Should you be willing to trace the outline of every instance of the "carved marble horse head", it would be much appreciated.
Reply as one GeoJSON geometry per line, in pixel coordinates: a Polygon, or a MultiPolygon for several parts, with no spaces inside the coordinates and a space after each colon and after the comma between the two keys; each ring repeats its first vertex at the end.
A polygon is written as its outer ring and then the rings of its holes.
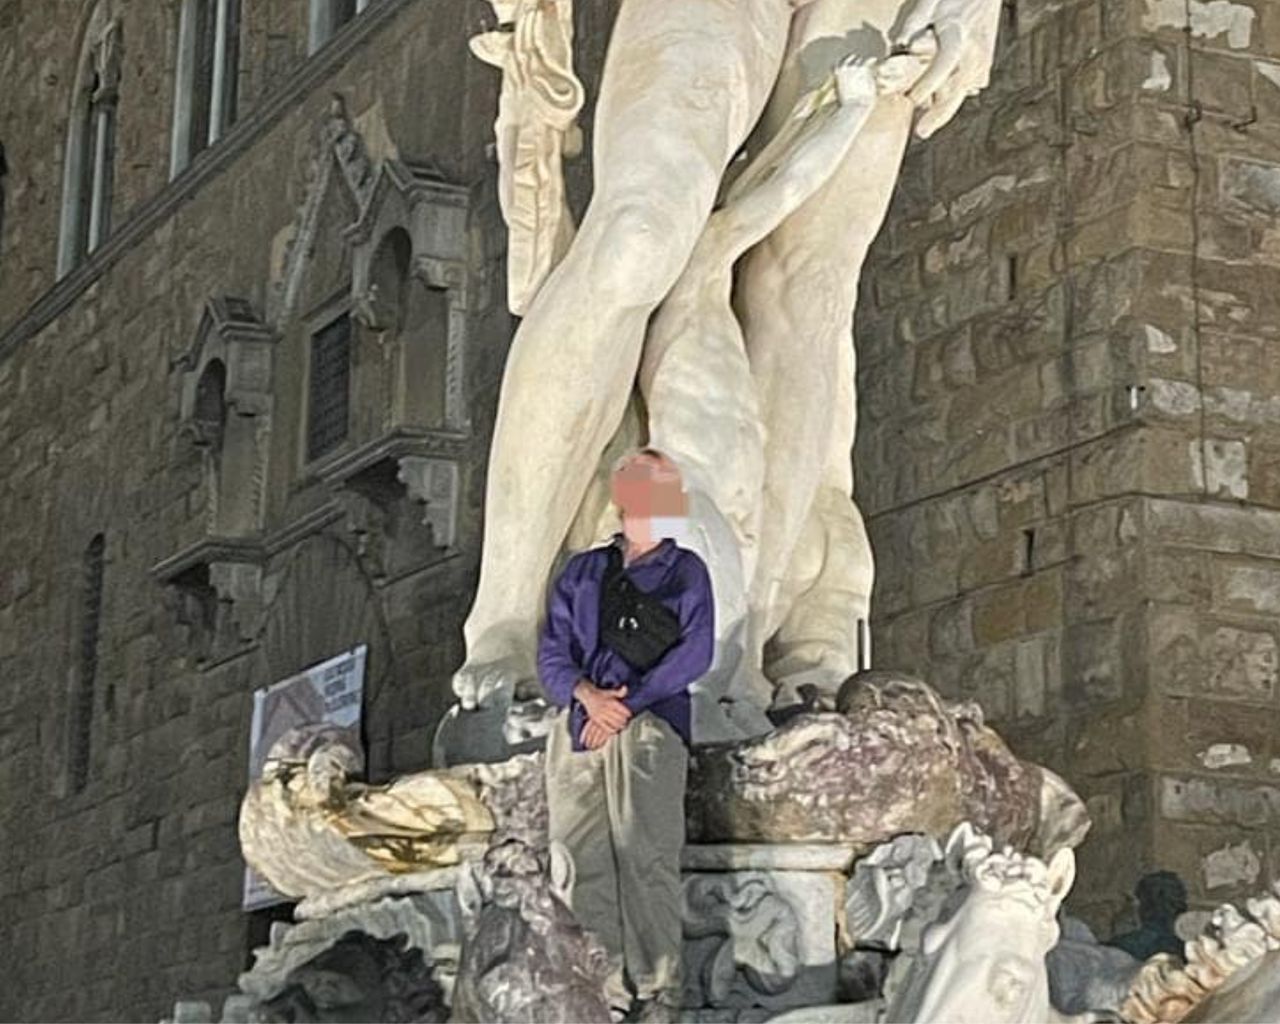
{"type": "Polygon", "coordinates": [[[965,885],[963,901],[949,919],[932,924],[923,935],[922,959],[887,1015],[890,1021],[946,1021],[958,1024],[1015,1024],[1056,1020],[1049,1001],[1045,955],[1058,940],[1057,912],[1075,877],[1074,851],[1062,848],[1048,863],[1007,850],[993,853],[991,840],[964,824],[954,831],[947,845],[947,860],[957,866],[965,885]]]}
{"type": "Polygon", "coordinates": [[[490,849],[479,866],[463,869],[456,889],[465,928],[453,1001],[453,1022],[607,1022],[611,1019],[603,988],[609,960],[599,941],[580,924],[568,906],[574,878],[572,859],[558,843],[544,853],[514,838],[490,849]]]}

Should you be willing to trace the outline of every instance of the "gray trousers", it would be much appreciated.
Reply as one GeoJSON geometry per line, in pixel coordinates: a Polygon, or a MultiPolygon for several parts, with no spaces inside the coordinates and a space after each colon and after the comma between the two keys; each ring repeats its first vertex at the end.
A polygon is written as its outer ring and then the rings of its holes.
{"type": "Polygon", "coordinates": [[[562,714],[549,735],[546,759],[550,838],[567,847],[576,868],[572,907],[581,923],[600,937],[613,962],[608,994],[611,1004],[624,1007],[629,1001],[623,971],[639,997],[679,1006],[682,933],[680,857],[685,835],[684,801],[688,756],[684,743],[668,723],[644,711],[599,750],[573,752],[567,714],[562,714]]]}

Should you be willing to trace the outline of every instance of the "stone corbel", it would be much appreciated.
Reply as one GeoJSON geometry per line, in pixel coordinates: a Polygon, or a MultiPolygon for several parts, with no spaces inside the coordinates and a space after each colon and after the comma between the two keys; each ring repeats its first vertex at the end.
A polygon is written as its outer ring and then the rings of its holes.
{"type": "Polygon", "coordinates": [[[152,566],[151,575],[170,590],[178,621],[190,629],[198,661],[216,661],[240,649],[256,637],[262,613],[262,565],[265,550],[259,540],[242,538],[207,538],[152,566]]]}
{"type": "Polygon", "coordinates": [[[431,528],[433,540],[438,547],[451,547],[455,544],[458,506],[459,476],[457,463],[451,460],[413,456],[400,458],[397,479],[405,484],[410,498],[423,506],[423,522],[431,528]]]}
{"type": "Polygon", "coordinates": [[[319,474],[331,490],[367,568],[376,577],[385,577],[430,563],[455,542],[459,488],[458,465],[466,449],[466,437],[456,432],[400,429],[349,452],[322,467],[319,474]]]}

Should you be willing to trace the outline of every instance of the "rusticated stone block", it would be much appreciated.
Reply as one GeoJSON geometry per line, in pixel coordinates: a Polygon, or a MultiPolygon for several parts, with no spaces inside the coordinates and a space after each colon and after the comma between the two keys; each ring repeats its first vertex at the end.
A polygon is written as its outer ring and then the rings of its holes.
{"type": "Polygon", "coordinates": [[[1242,612],[1272,616],[1280,614],[1280,570],[1264,563],[1250,564],[1228,562],[1215,565],[1215,601],[1223,608],[1242,612]]]}
{"type": "Polygon", "coordinates": [[[1275,823],[1280,809],[1280,789],[1268,786],[1254,786],[1217,779],[1188,776],[1184,777],[1166,776],[1160,779],[1159,813],[1166,819],[1185,823],[1253,828],[1275,823]]]}
{"type": "Polygon", "coordinates": [[[1269,700],[1275,695],[1278,669],[1280,662],[1275,635],[1269,631],[1245,630],[1220,625],[1211,635],[1210,674],[1208,681],[1208,688],[1222,694],[1257,700],[1269,700]]]}

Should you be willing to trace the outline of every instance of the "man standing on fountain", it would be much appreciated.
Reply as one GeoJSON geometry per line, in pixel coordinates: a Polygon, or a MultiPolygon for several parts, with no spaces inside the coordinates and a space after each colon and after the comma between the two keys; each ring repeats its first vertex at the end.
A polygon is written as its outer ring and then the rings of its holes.
{"type": "Polygon", "coordinates": [[[690,722],[689,687],[711,667],[714,642],[714,610],[709,575],[699,556],[675,544],[687,508],[678,468],[661,453],[646,449],[622,459],[611,480],[614,502],[622,513],[623,531],[609,544],[572,557],[554,585],[538,647],[538,671],[548,698],[563,709],[547,741],[547,783],[550,839],[566,846],[576,868],[572,908],[585,926],[598,933],[613,961],[608,996],[620,1016],[630,1010],[636,1020],[674,1020],[680,1001],[681,900],[680,855],[684,840],[684,801],[690,722]]]}

